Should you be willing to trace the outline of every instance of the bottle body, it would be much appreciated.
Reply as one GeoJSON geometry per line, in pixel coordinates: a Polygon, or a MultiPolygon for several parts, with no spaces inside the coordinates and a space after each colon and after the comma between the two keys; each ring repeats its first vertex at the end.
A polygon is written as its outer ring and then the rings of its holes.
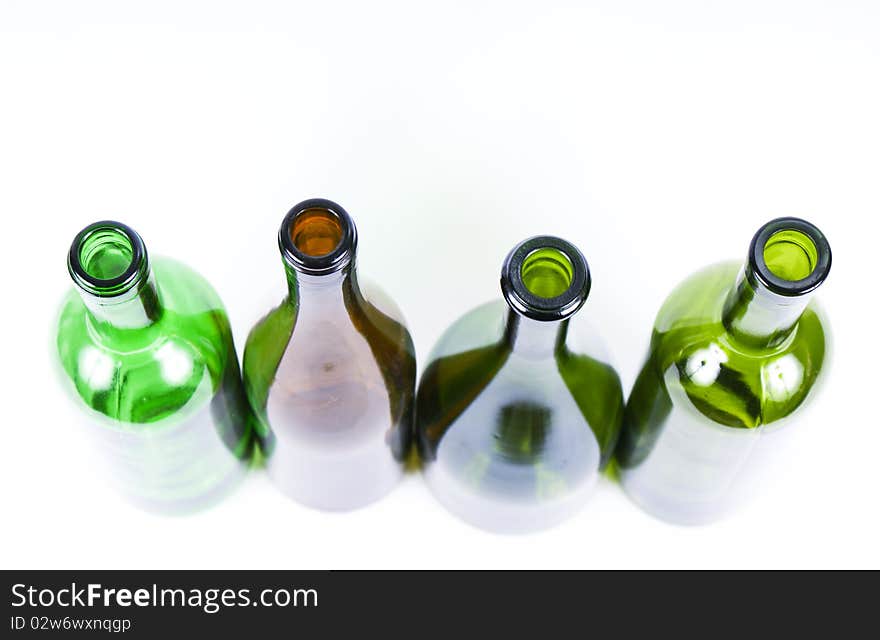
{"type": "MultiPolygon", "coordinates": [[[[412,340],[398,308],[375,287],[361,287],[353,259],[353,255],[337,270],[319,274],[300,272],[288,265],[288,293],[281,303],[254,326],[247,340],[244,359],[244,375],[247,394],[261,425],[268,472],[274,483],[287,495],[308,506],[328,510],[349,510],[375,501],[392,489],[401,477],[411,441],[415,372],[415,353],[412,340]]],[[[328,201],[320,201],[327,215],[342,209],[328,201]]],[[[301,213],[316,209],[315,200],[294,208],[301,213]]],[[[290,219],[283,226],[283,234],[290,239],[290,219]]]]}
{"type": "Polygon", "coordinates": [[[700,524],[719,518],[745,498],[750,479],[742,475],[760,442],[769,432],[787,425],[790,417],[810,396],[826,363],[826,334],[821,317],[807,295],[793,290],[789,296],[774,292],[761,283],[750,260],[745,267],[736,262],[721,263],[699,271],[677,287],[666,300],[655,321],[648,355],[627,402],[622,433],[615,457],[621,483],[631,498],[651,514],[673,523],[700,524]]]}
{"type": "Polygon", "coordinates": [[[233,489],[246,471],[255,443],[252,415],[245,396],[227,315],[216,293],[203,278],[178,261],[155,257],[142,282],[136,285],[143,300],[83,297],[73,290],[64,301],[59,317],[56,345],[64,383],[88,417],[89,429],[99,444],[123,494],[145,509],[166,513],[185,513],[213,504],[233,489]],[[147,305],[150,317],[141,323],[136,320],[147,305]]]}
{"type": "MultiPolygon", "coordinates": [[[[454,323],[435,346],[421,379],[417,400],[417,439],[426,481],[437,499],[460,518],[482,528],[499,532],[527,532],[552,526],[573,514],[585,501],[614,448],[624,405],[620,381],[594,331],[581,316],[539,320],[516,311],[508,301],[500,300],[477,307],[454,323]]],[[[574,248],[565,243],[575,260],[584,260],[574,248]]],[[[547,244],[547,236],[531,241],[535,246],[547,244]]],[[[576,311],[587,295],[583,289],[582,298],[572,311],[576,311]]]]}

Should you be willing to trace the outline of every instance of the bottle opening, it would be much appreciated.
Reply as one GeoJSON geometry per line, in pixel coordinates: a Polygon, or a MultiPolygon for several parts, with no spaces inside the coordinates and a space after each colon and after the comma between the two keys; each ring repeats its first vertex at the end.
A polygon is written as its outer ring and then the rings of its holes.
{"type": "Polygon", "coordinates": [[[343,233],[339,218],[331,211],[326,209],[307,209],[298,214],[294,219],[290,231],[291,239],[295,247],[304,254],[311,257],[320,257],[332,253],[342,241],[343,233]]]}
{"type": "Polygon", "coordinates": [[[531,294],[544,298],[554,298],[564,293],[568,290],[572,283],[574,272],[570,259],[560,250],[553,248],[542,248],[534,251],[525,258],[520,269],[522,281],[531,294]]]}
{"type": "Polygon", "coordinates": [[[816,246],[807,235],[799,231],[789,229],[774,233],[767,241],[764,246],[764,261],[772,273],[783,279],[793,281],[801,280],[809,276],[815,268],[818,258],[816,246]]]}
{"type": "Polygon", "coordinates": [[[282,222],[278,237],[279,245],[283,258],[287,264],[298,272],[311,275],[323,275],[339,271],[352,261],[355,253],[357,237],[355,225],[348,213],[336,203],[325,199],[310,199],[297,204],[287,214],[282,222]]]}
{"type": "Polygon", "coordinates": [[[553,236],[537,236],[521,242],[508,255],[502,268],[501,282],[502,292],[507,302],[515,311],[529,318],[544,321],[562,320],[574,314],[583,304],[588,296],[591,282],[587,262],[579,250],[569,242],[553,236]]]}
{"type": "Polygon", "coordinates": [[[96,230],[84,239],[79,250],[80,262],[84,271],[95,280],[111,280],[120,276],[125,273],[132,263],[134,251],[131,241],[125,233],[118,229],[112,228],[107,228],[96,230]]]}
{"type": "Polygon", "coordinates": [[[133,229],[121,223],[113,221],[102,221],[91,224],[78,233],[71,246],[68,256],[68,269],[74,282],[82,289],[94,295],[107,297],[119,295],[134,286],[148,271],[147,253],[142,240],[133,229]]]}
{"type": "Polygon", "coordinates": [[[755,279],[774,293],[785,296],[798,296],[810,292],[822,284],[830,271],[831,251],[827,240],[819,229],[807,221],[792,217],[774,219],[761,227],[753,238],[750,248],[748,270],[751,279],[755,279]]]}

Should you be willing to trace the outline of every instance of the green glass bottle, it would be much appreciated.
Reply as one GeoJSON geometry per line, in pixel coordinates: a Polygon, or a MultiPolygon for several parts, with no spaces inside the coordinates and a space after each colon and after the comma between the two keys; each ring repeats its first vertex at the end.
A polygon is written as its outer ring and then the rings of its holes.
{"type": "Polygon", "coordinates": [[[477,307],[454,323],[435,346],[419,386],[417,398],[417,441],[427,483],[437,498],[451,511],[474,525],[497,532],[524,532],[549,527],[566,518],[582,505],[611,455],[618,434],[623,410],[623,397],[619,377],[610,363],[601,341],[582,315],[575,315],[587,299],[591,284],[588,265],[578,249],[562,239],[544,236],[527,239],[512,250],[502,267],[501,286],[504,299],[477,307]]]}
{"type": "Polygon", "coordinates": [[[63,382],[89,419],[89,431],[96,437],[123,493],[143,508],[166,513],[187,512],[212,504],[234,487],[245,471],[256,441],[252,417],[244,392],[227,315],[216,293],[204,279],[182,264],[162,257],[149,257],[141,237],[128,226],[111,220],[91,224],[75,236],[68,257],[68,270],[76,286],[64,300],[58,321],[56,343],[63,382]]]}
{"type": "Polygon", "coordinates": [[[288,285],[284,299],[252,328],[244,352],[244,378],[248,397],[260,422],[269,476],[284,493],[308,506],[328,510],[346,510],[360,507],[385,495],[400,480],[411,438],[416,369],[414,345],[398,308],[374,286],[360,283],[355,265],[357,234],[353,220],[342,207],[326,199],[312,199],[297,204],[283,219],[278,238],[288,285]]]}
{"type": "Polygon", "coordinates": [[[636,381],[626,407],[624,426],[615,457],[624,489],[640,505],[655,516],[677,523],[694,524],[715,520],[744,497],[740,489],[749,483],[743,472],[759,438],[788,423],[787,418],[809,398],[826,361],[826,330],[810,298],[828,275],[832,259],[828,242],[817,228],[804,220],[789,217],[773,220],[762,227],[752,239],[746,264],[728,262],[708,267],[683,282],[668,297],[656,318],[647,359],[636,381]]]}

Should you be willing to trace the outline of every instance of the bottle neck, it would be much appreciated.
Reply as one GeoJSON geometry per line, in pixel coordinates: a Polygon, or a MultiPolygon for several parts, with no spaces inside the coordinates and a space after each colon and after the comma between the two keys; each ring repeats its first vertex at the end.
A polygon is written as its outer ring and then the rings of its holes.
{"type": "Polygon", "coordinates": [[[555,353],[565,343],[569,322],[568,318],[560,320],[538,320],[529,318],[510,308],[508,313],[505,331],[505,339],[513,354],[519,355],[525,358],[537,360],[554,357],[555,353]]]}
{"type": "Polygon", "coordinates": [[[755,348],[774,348],[785,342],[794,332],[815,291],[826,280],[831,264],[831,251],[827,240],[818,228],[806,221],[796,217],[784,217],[770,221],[761,227],[751,241],[747,260],[725,300],[722,321],[727,330],[736,340],[755,348]]]}
{"type": "Polygon", "coordinates": [[[284,262],[288,287],[288,295],[290,302],[298,307],[300,322],[311,313],[322,314],[332,308],[337,307],[342,311],[347,304],[361,299],[356,269],[354,263],[348,263],[337,271],[319,275],[303,273],[284,262]]]}
{"type": "Polygon", "coordinates": [[[747,263],[740,272],[726,299],[723,312],[723,323],[728,332],[738,340],[754,347],[763,348],[772,348],[784,342],[793,332],[800,318],[812,299],[812,292],[796,295],[786,296],[773,292],[761,282],[747,263]]]}
{"type": "Polygon", "coordinates": [[[575,246],[563,239],[551,236],[535,236],[516,245],[507,256],[502,267],[500,283],[503,296],[509,306],[505,331],[505,340],[512,354],[532,360],[553,359],[565,343],[570,317],[578,311],[586,300],[590,289],[590,274],[585,258],[575,246]]]}
{"type": "Polygon", "coordinates": [[[298,322],[313,313],[321,314],[333,307],[339,308],[362,300],[356,277],[355,260],[357,241],[357,232],[353,221],[346,211],[336,203],[323,199],[310,199],[295,205],[283,219],[278,236],[278,242],[287,278],[290,302],[298,307],[298,322]]]}
{"type": "Polygon", "coordinates": [[[142,281],[134,283],[131,289],[117,296],[99,296],[79,288],[80,295],[88,311],[94,326],[99,329],[124,330],[142,329],[153,324],[161,317],[162,307],[154,274],[147,270],[142,281]]]}
{"type": "Polygon", "coordinates": [[[88,225],[75,236],[68,255],[68,270],[88,311],[92,326],[100,331],[105,329],[124,330],[142,329],[156,322],[161,315],[162,309],[155,280],[151,270],[147,251],[142,239],[133,229],[118,221],[106,220],[88,225]]]}

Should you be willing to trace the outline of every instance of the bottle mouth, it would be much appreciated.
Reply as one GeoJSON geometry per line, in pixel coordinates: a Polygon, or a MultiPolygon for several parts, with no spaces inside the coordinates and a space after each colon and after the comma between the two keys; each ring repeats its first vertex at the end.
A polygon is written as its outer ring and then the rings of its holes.
{"type": "Polygon", "coordinates": [[[509,305],[520,314],[536,320],[555,321],[569,317],[579,310],[588,297],[591,284],[589,268],[585,258],[575,246],[560,238],[552,236],[537,236],[519,243],[508,255],[502,268],[501,281],[502,292],[509,305]]]}
{"type": "Polygon", "coordinates": [[[828,241],[818,228],[805,220],[794,217],[783,217],[771,221],[761,227],[752,239],[749,255],[749,262],[752,272],[759,282],[773,292],[783,296],[799,296],[813,291],[824,282],[830,270],[831,262],[831,251],[828,241]]]}
{"type": "Polygon", "coordinates": [[[279,232],[279,246],[285,261],[297,271],[313,275],[324,275],[338,271],[350,263],[354,255],[357,237],[355,225],[348,213],[339,205],[327,199],[308,199],[294,206],[283,219],[279,232]]]}
{"type": "Polygon", "coordinates": [[[101,297],[114,297],[124,293],[136,285],[147,271],[148,262],[146,249],[142,239],[135,231],[123,223],[108,220],[93,223],[81,230],[74,238],[68,256],[68,270],[75,284],[82,289],[93,295],[101,297]]]}

